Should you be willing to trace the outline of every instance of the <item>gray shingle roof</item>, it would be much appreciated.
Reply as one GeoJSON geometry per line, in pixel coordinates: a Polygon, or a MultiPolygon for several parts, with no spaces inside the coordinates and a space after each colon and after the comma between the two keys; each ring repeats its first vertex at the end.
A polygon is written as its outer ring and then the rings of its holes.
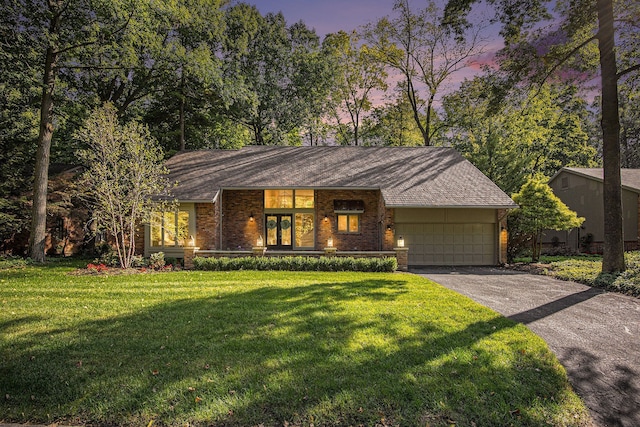
{"type": "MultiPolygon", "coordinates": [[[[640,169],[631,169],[621,168],[621,179],[622,187],[640,194],[640,169]]],[[[552,181],[563,170],[594,179],[600,182],[603,182],[603,168],[587,168],[565,167],[552,177],[552,181]]]]}
{"type": "Polygon", "coordinates": [[[307,188],[324,189],[380,189],[387,207],[517,207],[511,199],[473,165],[453,149],[436,147],[281,147],[250,146],[237,150],[204,150],[180,152],[167,161],[170,181],[180,183],[171,193],[181,201],[211,201],[221,189],[307,188]]]}

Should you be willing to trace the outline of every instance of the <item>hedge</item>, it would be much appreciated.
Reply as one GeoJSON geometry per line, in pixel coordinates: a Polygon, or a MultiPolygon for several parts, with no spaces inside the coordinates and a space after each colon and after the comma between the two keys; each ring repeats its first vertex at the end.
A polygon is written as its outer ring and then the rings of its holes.
{"type": "Polygon", "coordinates": [[[395,257],[373,258],[331,257],[292,257],[248,257],[230,258],[194,257],[193,262],[195,270],[220,271],[243,270],[259,270],[296,271],[347,271],[370,272],[394,272],[397,268],[397,261],[395,257]]]}

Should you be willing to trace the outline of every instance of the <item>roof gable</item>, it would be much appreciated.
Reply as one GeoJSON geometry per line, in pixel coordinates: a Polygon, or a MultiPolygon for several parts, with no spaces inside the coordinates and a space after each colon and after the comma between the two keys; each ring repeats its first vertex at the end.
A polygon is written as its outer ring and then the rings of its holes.
{"type": "Polygon", "coordinates": [[[516,207],[515,203],[490,180],[452,148],[432,147],[332,147],[326,146],[308,147],[248,146],[238,150],[202,150],[179,152],[165,163],[170,172],[168,180],[179,183],[172,194],[180,200],[211,201],[220,189],[308,188],[325,189],[379,189],[388,207],[516,207]]]}
{"type": "MultiPolygon", "coordinates": [[[[577,175],[600,182],[603,182],[603,177],[604,175],[603,168],[588,168],[564,167],[553,176],[550,180],[550,182],[554,181],[563,171],[566,172],[577,175]]],[[[640,169],[633,169],[621,168],[621,179],[622,187],[632,192],[640,193],[640,169]]]]}

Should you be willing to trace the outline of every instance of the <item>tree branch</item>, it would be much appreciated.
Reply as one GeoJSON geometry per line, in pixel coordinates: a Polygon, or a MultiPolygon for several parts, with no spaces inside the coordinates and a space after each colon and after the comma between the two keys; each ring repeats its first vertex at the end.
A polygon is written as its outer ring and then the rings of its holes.
{"type": "Polygon", "coordinates": [[[617,73],[616,78],[618,80],[625,75],[640,69],[640,63],[638,64],[637,64],[628,68],[617,73]]]}

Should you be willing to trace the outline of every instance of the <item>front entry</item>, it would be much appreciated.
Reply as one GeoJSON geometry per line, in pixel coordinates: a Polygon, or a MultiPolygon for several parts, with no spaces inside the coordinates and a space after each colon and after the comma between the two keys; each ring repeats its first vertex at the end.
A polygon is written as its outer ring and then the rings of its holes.
{"type": "Polygon", "coordinates": [[[267,214],[265,223],[266,227],[266,244],[268,248],[277,249],[292,249],[292,214],[267,214]]]}

